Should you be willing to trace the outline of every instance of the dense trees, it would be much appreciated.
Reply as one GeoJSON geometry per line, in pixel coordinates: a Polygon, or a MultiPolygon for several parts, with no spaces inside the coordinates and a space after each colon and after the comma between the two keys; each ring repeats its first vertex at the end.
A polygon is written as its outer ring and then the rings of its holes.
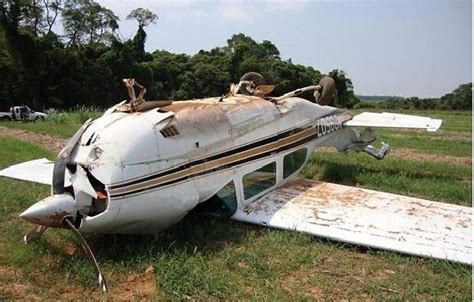
{"type": "Polygon", "coordinates": [[[472,83],[467,83],[461,85],[452,92],[445,95],[440,99],[440,103],[443,108],[441,109],[467,110],[472,110],[472,83]]]}
{"type": "MultiPolygon", "coordinates": [[[[1,0],[0,5],[0,73],[2,77],[0,84],[0,100],[2,109],[14,104],[27,103],[37,108],[53,106],[67,108],[79,105],[91,105],[105,107],[124,99],[126,95],[121,82],[121,78],[134,77],[148,89],[147,99],[188,99],[225,94],[231,82],[237,82],[244,73],[251,71],[260,72],[269,83],[277,84],[274,94],[278,95],[303,86],[317,84],[323,75],[319,71],[311,67],[295,64],[290,60],[282,60],[277,47],[270,41],[257,42],[242,33],[231,36],[226,46],[200,51],[196,55],[174,54],[160,49],[149,54],[145,49],[146,36],[145,27],[156,22],[159,18],[154,12],[141,8],[133,9],[126,18],[138,20],[138,27],[135,36],[127,41],[118,36],[118,17],[110,10],[91,0],[1,0]]],[[[335,69],[329,74],[335,79],[338,96],[337,105],[351,107],[358,102],[353,91],[352,82],[343,71],[335,69]]]]}
{"type": "Polygon", "coordinates": [[[407,109],[430,110],[472,110],[472,83],[467,83],[461,85],[452,92],[445,95],[438,99],[436,98],[424,98],[412,97],[408,98],[392,97],[362,97],[360,98],[365,99],[368,101],[363,101],[356,105],[360,108],[373,108],[396,109],[407,109]]]}

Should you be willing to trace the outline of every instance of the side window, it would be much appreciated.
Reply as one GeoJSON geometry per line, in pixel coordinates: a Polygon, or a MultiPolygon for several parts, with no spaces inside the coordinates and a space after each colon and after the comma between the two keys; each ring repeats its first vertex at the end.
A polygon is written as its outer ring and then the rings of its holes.
{"type": "Polygon", "coordinates": [[[222,218],[226,218],[230,217],[235,214],[238,206],[237,201],[234,183],[232,180],[225,185],[215,194],[207,200],[201,203],[196,206],[195,210],[206,215],[218,217],[222,218]]]}
{"type": "Polygon", "coordinates": [[[249,173],[244,176],[243,179],[244,198],[248,199],[269,188],[273,186],[276,182],[276,161],[271,163],[264,166],[259,169],[249,173]]]}
{"type": "Polygon", "coordinates": [[[233,215],[237,209],[237,202],[235,188],[234,183],[235,182],[231,181],[228,183],[216,193],[217,197],[222,201],[223,205],[222,209],[225,213],[227,217],[229,217],[233,215]]]}
{"type": "Polygon", "coordinates": [[[305,161],[307,154],[307,150],[308,149],[304,148],[303,149],[299,149],[291,153],[286,155],[283,160],[283,178],[285,179],[296,171],[302,166],[305,161]]]}

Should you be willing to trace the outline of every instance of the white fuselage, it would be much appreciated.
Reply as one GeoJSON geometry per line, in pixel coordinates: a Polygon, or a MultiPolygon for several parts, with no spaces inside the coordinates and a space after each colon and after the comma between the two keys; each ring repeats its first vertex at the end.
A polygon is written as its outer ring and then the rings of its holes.
{"type": "Polygon", "coordinates": [[[306,149],[306,161],[316,146],[328,139],[337,130],[342,129],[342,110],[327,106],[320,106],[303,99],[294,97],[280,101],[277,105],[261,98],[248,96],[234,96],[221,101],[217,98],[192,101],[174,102],[167,106],[137,113],[108,112],[91,124],[82,135],[79,145],[71,155],[72,161],[87,169],[93,176],[105,185],[108,194],[107,207],[101,214],[84,218],[80,230],[88,232],[140,233],[154,232],[168,227],[180,220],[198,204],[207,200],[233,180],[238,207],[243,207],[264,194],[298,175],[302,164],[290,175],[283,176],[283,157],[298,149],[306,149]],[[245,196],[242,179],[247,174],[273,162],[276,166],[275,180],[271,186],[251,197],[245,196]]]}

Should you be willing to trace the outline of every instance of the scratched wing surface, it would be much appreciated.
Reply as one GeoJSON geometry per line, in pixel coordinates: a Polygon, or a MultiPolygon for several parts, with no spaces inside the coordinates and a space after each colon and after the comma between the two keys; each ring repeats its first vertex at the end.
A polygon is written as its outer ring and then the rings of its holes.
{"type": "Polygon", "coordinates": [[[288,230],[294,230],[333,240],[414,255],[448,260],[471,265],[472,249],[472,208],[363,189],[328,183],[305,180],[295,180],[267,194],[246,207],[240,208],[232,218],[236,220],[251,223],[288,230]]]}
{"type": "MultiPolygon", "coordinates": [[[[2,176],[16,179],[39,183],[47,185],[51,185],[53,172],[54,162],[50,161],[44,158],[25,162],[8,167],[0,171],[0,176],[2,176]]],[[[69,182],[69,175],[67,172],[65,176],[66,182],[66,186],[69,182]]]]}
{"type": "Polygon", "coordinates": [[[400,114],[388,113],[384,112],[382,113],[364,112],[355,116],[350,120],[344,123],[345,126],[359,126],[395,128],[406,128],[425,129],[430,132],[434,132],[438,130],[442,124],[442,120],[438,119],[432,119],[428,117],[416,116],[400,114]]]}

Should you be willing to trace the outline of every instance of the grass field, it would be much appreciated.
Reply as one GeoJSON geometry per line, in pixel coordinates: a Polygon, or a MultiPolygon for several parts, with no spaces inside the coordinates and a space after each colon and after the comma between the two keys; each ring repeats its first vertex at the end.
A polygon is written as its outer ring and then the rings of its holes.
{"type": "MultiPolygon", "coordinates": [[[[111,299],[122,298],[172,299],[285,300],[329,299],[386,300],[471,300],[472,267],[442,261],[406,256],[395,253],[367,249],[338,243],[290,232],[267,229],[221,219],[191,215],[171,229],[158,236],[87,235],[88,239],[108,280],[111,299]],[[156,272],[144,273],[151,265],[156,272]]],[[[445,121],[441,131],[435,133],[401,130],[382,130],[380,140],[392,145],[394,153],[381,162],[363,154],[342,154],[328,151],[315,153],[303,171],[301,176],[463,205],[471,206],[472,188],[471,159],[471,112],[431,112],[421,111],[409,113],[441,118],[445,121]],[[403,149],[405,157],[397,155],[397,149],[403,149]]],[[[49,187],[4,178],[0,178],[0,299],[100,299],[92,267],[79,248],[73,236],[67,230],[49,230],[39,242],[26,246],[21,243],[22,235],[32,226],[18,219],[17,215],[32,203],[49,195],[49,187]]],[[[54,154],[37,146],[10,138],[0,137],[0,169],[12,164],[41,157],[54,158],[54,154]]],[[[4,123],[0,125],[66,137],[74,133],[82,119],[66,120],[62,122],[50,121],[28,124],[4,123]]]]}

